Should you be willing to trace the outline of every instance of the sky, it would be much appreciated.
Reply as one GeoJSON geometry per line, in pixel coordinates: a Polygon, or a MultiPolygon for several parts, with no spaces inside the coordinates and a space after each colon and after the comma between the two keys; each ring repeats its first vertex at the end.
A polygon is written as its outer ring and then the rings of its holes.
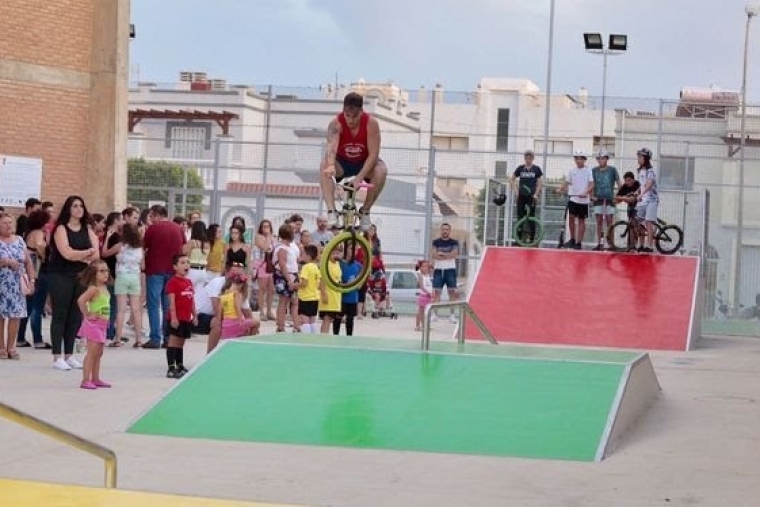
{"type": "MultiPolygon", "coordinates": [[[[548,52],[550,0],[132,0],[131,15],[137,37],[130,44],[131,79],[163,83],[177,82],[180,70],[206,71],[209,78],[223,78],[234,84],[313,86],[334,82],[351,83],[363,78],[366,82],[393,82],[406,90],[442,84],[446,90],[473,91],[481,77],[528,78],[545,91],[548,52]]],[[[556,0],[551,92],[575,94],[584,86],[592,96],[602,94],[603,57],[584,52],[583,32],[628,34],[628,52],[608,59],[607,96],[677,99],[682,87],[713,87],[740,90],[747,3],[741,0],[556,0]]],[[[751,24],[747,97],[760,100],[760,16],[751,24]]]]}

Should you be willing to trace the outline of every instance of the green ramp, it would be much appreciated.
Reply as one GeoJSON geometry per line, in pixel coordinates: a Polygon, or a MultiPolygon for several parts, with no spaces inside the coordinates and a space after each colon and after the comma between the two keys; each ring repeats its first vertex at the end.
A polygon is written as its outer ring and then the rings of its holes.
{"type": "MultiPolygon", "coordinates": [[[[254,442],[261,442],[591,461],[600,459],[642,410],[620,411],[627,397],[648,404],[653,396],[630,388],[629,381],[637,363],[649,364],[646,354],[588,352],[590,359],[562,359],[562,348],[548,354],[546,348],[535,348],[537,357],[531,357],[521,346],[514,355],[504,346],[450,347],[450,351],[403,350],[409,343],[398,340],[338,341],[329,337],[289,338],[286,344],[280,335],[247,341],[227,341],[127,429],[129,433],[254,442]]],[[[567,348],[567,356],[585,356],[567,348]]]]}

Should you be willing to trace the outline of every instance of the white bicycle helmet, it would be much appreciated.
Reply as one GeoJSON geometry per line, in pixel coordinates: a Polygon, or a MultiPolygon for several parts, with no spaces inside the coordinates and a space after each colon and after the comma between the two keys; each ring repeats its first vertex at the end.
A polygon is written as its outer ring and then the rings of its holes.
{"type": "Polygon", "coordinates": [[[596,155],[596,159],[605,158],[610,158],[610,155],[608,151],[604,150],[600,150],[596,155]]]}
{"type": "Polygon", "coordinates": [[[586,159],[588,158],[587,153],[583,150],[579,149],[574,151],[573,156],[575,158],[581,158],[586,159]]]}

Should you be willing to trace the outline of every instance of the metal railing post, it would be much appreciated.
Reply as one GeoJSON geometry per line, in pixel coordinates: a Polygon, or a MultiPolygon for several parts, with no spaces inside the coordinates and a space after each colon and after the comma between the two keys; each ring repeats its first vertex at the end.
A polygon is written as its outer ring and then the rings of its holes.
{"type": "Polygon", "coordinates": [[[498,345],[497,341],[492,334],[466,301],[458,301],[454,302],[441,302],[428,304],[424,310],[423,327],[421,341],[421,350],[429,350],[430,342],[430,328],[432,315],[435,309],[449,309],[453,308],[460,309],[460,318],[457,330],[458,335],[457,337],[458,343],[463,344],[465,340],[464,329],[464,319],[465,315],[469,316],[483,336],[493,345],[498,345]]]}
{"type": "Polygon", "coordinates": [[[6,419],[13,422],[75,448],[98,457],[104,460],[105,469],[104,486],[108,488],[117,488],[117,457],[113,451],[40,419],[10,406],[0,402],[0,415],[6,419]]]}
{"type": "Polygon", "coordinates": [[[426,183],[426,208],[424,242],[425,242],[423,251],[425,259],[429,259],[431,255],[432,239],[432,221],[434,205],[435,164],[436,154],[435,146],[430,145],[429,152],[428,169],[426,183]]]}

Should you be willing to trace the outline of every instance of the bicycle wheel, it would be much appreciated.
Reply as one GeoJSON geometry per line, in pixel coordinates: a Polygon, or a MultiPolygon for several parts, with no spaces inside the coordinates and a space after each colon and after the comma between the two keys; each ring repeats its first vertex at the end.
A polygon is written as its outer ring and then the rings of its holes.
{"type": "Polygon", "coordinates": [[[625,252],[629,251],[634,248],[635,248],[634,239],[631,234],[629,222],[620,220],[614,223],[609,229],[608,234],[608,238],[614,247],[616,251],[625,252]]]}
{"type": "Polygon", "coordinates": [[[361,288],[369,275],[372,262],[372,257],[371,248],[367,240],[360,234],[354,232],[344,231],[336,236],[327,243],[322,252],[319,265],[322,279],[329,289],[342,293],[346,293],[361,288]],[[328,267],[328,263],[333,254],[336,250],[340,251],[340,258],[344,260],[354,259],[358,256],[364,259],[360,273],[354,279],[344,282],[340,279],[333,279],[330,274],[328,267]],[[358,251],[362,251],[362,255],[358,255],[358,251]]]}
{"type": "Polygon", "coordinates": [[[683,246],[683,231],[677,226],[673,225],[669,225],[658,229],[655,235],[655,246],[658,252],[665,255],[670,255],[676,253],[683,246]]]}
{"type": "Polygon", "coordinates": [[[543,226],[537,218],[527,215],[516,222],[513,231],[513,240],[519,245],[525,247],[532,247],[538,245],[543,238],[543,226]]]}

